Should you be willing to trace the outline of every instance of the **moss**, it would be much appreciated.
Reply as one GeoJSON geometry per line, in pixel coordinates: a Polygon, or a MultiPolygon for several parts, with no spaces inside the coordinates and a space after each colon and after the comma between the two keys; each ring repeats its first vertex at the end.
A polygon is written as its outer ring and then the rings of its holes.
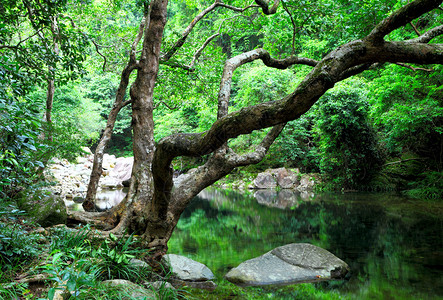
{"type": "Polygon", "coordinates": [[[44,227],[60,224],[65,224],[67,220],[67,213],[64,201],[58,196],[47,190],[36,190],[30,191],[26,190],[21,192],[16,200],[19,208],[27,212],[30,219],[44,227]]]}

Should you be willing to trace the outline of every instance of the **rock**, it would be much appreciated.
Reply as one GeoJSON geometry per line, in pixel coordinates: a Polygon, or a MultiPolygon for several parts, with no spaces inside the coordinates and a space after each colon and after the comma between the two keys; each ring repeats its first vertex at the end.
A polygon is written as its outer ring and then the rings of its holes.
{"type": "Polygon", "coordinates": [[[211,281],[188,281],[172,278],[169,279],[169,282],[176,288],[180,288],[186,286],[193,288],[200,289],[202,289],[212,291],[216,289],[217,288],[217,284],[215,282],[211,281]]]}
{"type": "Polygon", "coordinates": [[[88,156],[92,154],[92,151],[87,147],[81,147],[82,151],[85,152],[85,156],[88,156]]]}
{"type": "Polygon", "coordinates": [[[59,224],[65,224],[67,220],[67,212],[65,203],[61,197],[48,190],[41,190],[29,192],[25,190],[21,192],[17,200],[18,206],[29,214],[30,219],[41,225],[43,227],[47,227],[59,224]]]}
{"type": "Polygon", "coordinates": [[[256,178],[253,182],[254,188],[259,189],[268,189],[275,188],[277,187],[277,183],[272,173],[265,171],[267,172],[259,173],[256,178]]]}
{"type": "Polygon", "coordinates": [[[147,263],[143,261],[138,259],[133,258],[130,260],[130,264],[136,267],[141,268],[149,268],[149,269],[151,268],[148,263],[147,263]]]}
{"type": "Polygon", "coordinates": [[[284,168],[281,168],[276,170],[276,177],[278,185],[279,186],[284,189],[290,189],[296,187],[298,184],[298,178],[297,174],[290,170],[288,170],[284,168]]]}
{"type": "Polygon", "coordinates": [[[318,179],[316,174],[303,174],[301,177],[300,182],[299,186],[298,184],[297,190],[301,192],[307,192],[312,191],[318,179]]]}
{"type": "Polygon", "coordinates": [[[314,282],[335,279],[343,279],[349,271],[349,266],[344,262],[326,250],[310,244],[302,243],[297,244],[290,244],[276,248],[261,256],[249,260],[242,263],[237,267],[230,270],[225,276],[227,280],[240,286],[284,285],[308,282],[314,282]]]}
{"type": "Polygon", "coordinates": [[[108,176],[106,177],[101,177],[99,182],[99,186],[104,189],[122,188],[123,187],[122,183],[118,179],[108,176]]]}
{"type": "Polygon", "coordinates": [[[102,167],[103,169],[108,170],[112,169],[114,167],[117,160],[115,156],[116,155],[110,155],[106,153],[103,156],[103,160],[102,167]]]}
{"type": "Polygon", "coordinates": [[[116,179],[121,182],[128,180],[130,180],[132,172],[132,170],[134,159],[133,157],[121,157],[116,159],[115,165],[110,172],[109,175],[110,176],[116,179]]]}
{"type": "Polygon", "coordinates": [[[171,289],[175,290],[175,289],[171,283],[164,281],[156,281],[154,282],[145,282],[144,285],[148,288],[152,289],[156,291],[158,291],[162,289],[171,289]]]}
{"type": "Polygon", "coordinates": [[[107,280],[102,283],[106,286],[108,286],[121,291],[125,294],[118,296],[121,296],[117,299],[156,299],[156,295],[153,292],[146,289],[145,288],[127,280],[117,279],[112,280],[107,280]]]}
{"type": "Polygon", "coordinates": [[[164,262],[166,262],[171,268],[172,273],[181,280],[188,281],[202,281],[211,280],[215,278],[215,277],[211,270],[203,264],[200,263],[186,257],[174,254],[168,254],[163,257],[164,262]]]}

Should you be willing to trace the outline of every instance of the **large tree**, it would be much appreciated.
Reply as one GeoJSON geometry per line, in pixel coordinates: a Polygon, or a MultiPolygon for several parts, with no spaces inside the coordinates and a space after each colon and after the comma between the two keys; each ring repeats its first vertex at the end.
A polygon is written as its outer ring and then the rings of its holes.
{"type": "MultiPolygon", "coordinates": [[[[172,47],[163,54],[161,48],[167,17],[168,0],[153,0],[146,6],[145,14],[134,42],[128,64],[123,70],[115,104],[111,112],[106,130],[97,150],[88,193],[89,205],[92,200],[100,174],[103,152],[111,133],[116,114],[125,104],[124,95],[129,83],[130,74],[136,71],[136,78],[130,88],[130,101],[132,105],[133,144],[134,162],[131,183],[127,196],[119,205],[104,213],[72,213],[71,218],[91,222],[112,233],[122,233],[127,229],[140,235],[145,247],[153,252],[151,258],[154,262],[167,251],[167,243],[183,211],[193,197],[203,189],[229,173],[236,167],[259,162],[287,122],[298,118],[310,109],[323,94],[338,82],[385,63],[420,64],[443,64],[443,43],[431,43],[434,39],[442,41],[443,25],[438,25],[412,39],[392,40],[391,33],[410,24],[414,20],[430,12],[441,15],[440,0],[417,0],[407,4],[396,10],[377,24],[361,38],[341,45],[319,60],[295,56],[279,59],[272,58],[268,51],[260,48],[233,56],[226,61],[219,89],[217,121],[205,132],[175,134],[164,138],[156,144],[154,140],[154,93],[160,63],[170,63],[171,59],[184,44],[197,23],[216,8],[232,10],[241,13],[249,9],[257,9],[267,15],[274,14],[281,5],[287,10],[289,5],[278,0],[271,4],[261,0],[255,0],[256,4],[241,8],[228,5],[218,0],[197,15],[172,47]],[[239,66],[259,59],[268,67],[284,69],[296,64],[306,65],[313,68],[293,92],[281,99],[243,108],[230,114],[228,109],[233,73],[239,66]],[[272,127],[254,152],[240,155],[228,147],[228,140],[268,127],[272,127]],[[174,158],[181,156],[197,157],[210,154],[205,164],[187,172],[184,180],[174,186],[172,164],[174,158]]],[[[195,61],[212,37],[207,37],[189,65],[171,63],[192,72],[195,61]]],[[[297,27],[290,13],[295,36],[297,27]]],[[[292,38],[293,48],[297,42],[292,38]]]]}

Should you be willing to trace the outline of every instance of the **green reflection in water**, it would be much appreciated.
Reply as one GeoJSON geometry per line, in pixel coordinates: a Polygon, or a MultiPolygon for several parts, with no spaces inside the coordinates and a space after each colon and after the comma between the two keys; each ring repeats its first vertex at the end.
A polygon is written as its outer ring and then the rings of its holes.
{"type": "MultiPolygon", "coordinates": [[[[279,198],[275,195],[260,199],[260,205],[254,197],[230,191],[209,190],[193,200],[183,215],[169,243],[170,253],[181,254],[206,264],[222,282],[223,275],[233,267],[248,259],[261,255],[274,248],[285,244],[297,242],[307,242],[325,248],[344,260],[350,265],[352,274],[348,281],[316,284],[313,291],[312,287],[264,288],[257,292],[264,298],[291,298],[302,290],[309,291],[312,296],[315,291],[338,292],[342,298],[359,299],[441,299],[443,295],[443,223],[442,204],[417,202],[392,194],[321,194],[304,200],[287,195],[279,198]]],[[[322,294],[312,297],[315,299],[325,297],[322,294]]],[[[326,297],[337,297],[334,293],[326,297]]]]}

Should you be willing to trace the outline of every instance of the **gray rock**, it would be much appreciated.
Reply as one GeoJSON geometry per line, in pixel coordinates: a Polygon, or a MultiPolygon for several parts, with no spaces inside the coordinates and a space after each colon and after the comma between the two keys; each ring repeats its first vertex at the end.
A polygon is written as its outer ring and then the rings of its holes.
{"type": "Polygon", "coordinates": [[[254,188],[259,189],[268,189],[275,188],[277,187],[277,183],[274,177],[270,172],[266,171],[267,172],[259,173],[256,178],[253,182],[254,188]]]}
{"type": "Polygon", "coordinates": [[[132,172],[132,170],[134,159],[133,157],[120,157],[116,159],[115,166],[110,172],[109,175],[110,176],[116,179],[121,183],[124,181],[130,180],[132,172]]]}
{"type": "Polygon", "coordinates": [[[349,269],[347,264],[326,250],[310,244],[301,243],[299,244],[291,244],[279,247],[259,257],[251,259],[242,263],[237,267],[229,271],[226,275],[227,280],[238,285],[243,286],[280,285],[285,285],[308,282],[314,282],[335,279],[342,279],[348,273],[349,269]]]}
{"type": "Polygon", "coordinates": [[[144,261],[137,259],[133,258],[130,260],[130,264],[136,267],[141,268],[149,268],[150,270],[151,266],[150,268],[149,264],[144,261]]]}
{"type": "Polygon", "coordinates": [[[123,186],[120,180],[110,176],[106,176],[100,178],[99,184],[101,188],[105,189],[122,188],[123,186]]]}
{"type": "Polygon", "coordinates": [[[176,288],[180,288],[186,286],[197,289],[202,289],[212,291],[216,289],[217,285],[217,284],[212,281],[188,281],[172,278],[169,279],[169,282],[176,288]]]}
{"type": "Polygon", "coordinates": [[[316,179],[317,179],[314,174],[305,174],[301,176],[300,183],[297,188],[298,191],[303,192],[307,192],[312,191],[316,183],[316,179]]]}
{"type": "Polygon", "coordinates": [[[156,291],[158,291],[162,289],[175,289],[171,283],[164,281],[156,281],[154,282],[145,282],[144,285],[148,288],[150,288],[156,291]]]}
{"type": "Polygon", "coordinates": [[[166,262],[170,267],[175,276],[182,280],[189,281],[202,281],[211,280],[215,278],[215,277],[211,270],[203,264],[200,263],[186,257],[174,254],[168,254],[163,257],[164,262],[166,262]]]}
{"type": "Polygon", "coordinates": [[[109,286],[122,292],[119,299],[156,299],[156,295],[153,292],[146,289],[145,288],[127,280],[117,279],[112,280],[107,280],[102,282],[105,286],[109,286]]]}
{"type": "Polygon", "coordinates": [[[279,186],[284,189],[290,189],[296,187],[298,184],[298,178],[297,174],[290,170],[288,170],[284,168],[280,168],[275,170],[276,174],[276,177],[278,185],[279,186]]]}

